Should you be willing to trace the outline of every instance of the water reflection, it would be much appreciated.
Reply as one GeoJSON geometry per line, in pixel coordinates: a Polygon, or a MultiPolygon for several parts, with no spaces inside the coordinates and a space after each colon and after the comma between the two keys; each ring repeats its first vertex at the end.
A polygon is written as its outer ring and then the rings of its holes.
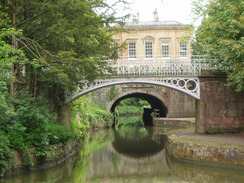
{"type": "Polygon", "coordinates": [[[126,138],[122,137],[119,133],[115,132],[114,137],[115,135],[115,139],[112,144],[114,148],[117,152],[130,157],[137,158],[148,156],[151,156],[159,152],[164,149],[164,146],[167,138],[166,136],[161,138],[161,142],[157,142],[155,141],[148,135],[142,138],[133,138],[135,139],[126,138]]]}
{"type": "MultiPolygon", "coordinates": [[[[244,176],[242,172],[212,168],[204,168],[200,166],[191,166],[177,162],[172,162],[169,158],[165,149],[165,136],[160,134],[163,129],[154,127],[154,128],[143,129],[141,125],[137,129],[132,127],[129,129],[127,124],[120,129],[112,130],[101,130],[89,133],[78,156],[71,158],[63,164],[57,167],[48,170],[44,170],[10,178],[0,182],[13,183],[99,183],[138,183],[136,182],[145,183],[193,182],[197,183],[208,182],[215,183],[213,182],[239,183],[244,182],[244,176]]],[[[129,117],[125,121],[130,121],[129,117]]]]}
{"type": "Polygon", "coordinates": [[[125,118],[119,118],[117,122],[116,128],[114,131],[114,136],[115,138],[112,144],[114,148],[117,152],[129,157],[138,158],[149,156],[151,156],[163,150],[166,142],[167,142],[167,136],[158,134],[154,135],[154,128],[152,127],[146,127],[146,128],[142,125],[141,118],[142,117],[136,117],[130,118],[129,122],[128,124],[128,119],[124,117],[125,118]]]}

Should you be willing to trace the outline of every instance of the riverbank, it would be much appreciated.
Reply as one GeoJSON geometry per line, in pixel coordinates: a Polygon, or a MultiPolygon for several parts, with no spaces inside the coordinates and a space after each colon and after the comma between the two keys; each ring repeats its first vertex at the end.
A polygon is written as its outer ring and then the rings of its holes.
{"type": "Polygon", "coordinates": [[[190,128],[176,131],[172,131],[167,134],[169,139],[168,150],[170,154],[175,160],[189,163],[194,164],[199,164],[209,166],[238,169],[244,170],[244,133],[234,134],[207,134],[201,135],[195,134],[193,128],[190,128]]]}
{"type": "Polygon", "coordinates": [[[48,156],[42,157],[36,156],[36,149],[32,148],[27,151],[28,152],[23,154],[23,153],[12,150],[11,153],[10,158],[7,163],[6,172],[3,176],[9,176],[24,173],[22,172],[31,171],[45,169],[56,166],[71,157],[75,155],[76,155],[80,148],[79,144],[80,144],[79,140],[69,140],[69,141],[62,143],[55,144],[50,146],[50,152],[48,156]]]}

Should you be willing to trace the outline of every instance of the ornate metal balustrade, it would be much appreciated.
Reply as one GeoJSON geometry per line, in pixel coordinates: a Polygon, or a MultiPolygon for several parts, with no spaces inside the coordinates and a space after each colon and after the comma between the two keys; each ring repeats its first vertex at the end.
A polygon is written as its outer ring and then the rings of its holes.
{"type": "Polygon", "coordinates": [[[120,57],[116,60],[109,60],[108,62],[110,66],[114,68],[116,75],[121,76],[126,76],[139,75],[137,76],[146,75],[155,75],[159,76],[166,75],[171,75],[178,76],[180,75],[195,76],[199,75],[202,70],[216,70],[217,66],[209,63],[213,63],[216,60],[211,60],[205,56],[194,56],[188,57],[170,56],[168,57],[152,56],[152,58],[145,58],[145,56],[138,56],[133,59],[126,57],[120,57]]]}
{"type": "Polygon", "coordinates": [[[98,79],[92,82],[85,80],[80,81],[77,92],[71,97],[66,102],[70,102],[76,99],[85,94],[98,89],[101,88],[114,85],[127,84],[150,84],[163,86],[175,89],[176,90],[183,92],[191,96],[196,99],[200,99],[199,82],[198,78],[196,77],[178,77],[180,76],[172,77],[161,77],[150,76],[146,77],[132,77],[120,78],[102,79],[98,79]]]}
{"type": "Polygon", "coordinates": [[[213,70],[217,69],[217,66],[212,64],[216,60],[211,60],[204,56],[200,56],[182,57],[172,56],[164,58],[157,56],[152,56],[152,58],[145,58],[142,56],[137,56],[137,59],[130,59],[125,57],[121,57],[116,60],[109,60],[108,63],[115,71],[115,75],[108,74],[110,79],[98,79],[92,82],[85,80],[80,81],[77,92],[66,101],[70,102],[83,95],[97,89],[113,85],[137,83],[142,84],[148,84],[159,85],[171,88],[185,93],[191,96],[196,99],[200,99],[200,92],[199,81],[198,76],[202,70],[213,70]]]}

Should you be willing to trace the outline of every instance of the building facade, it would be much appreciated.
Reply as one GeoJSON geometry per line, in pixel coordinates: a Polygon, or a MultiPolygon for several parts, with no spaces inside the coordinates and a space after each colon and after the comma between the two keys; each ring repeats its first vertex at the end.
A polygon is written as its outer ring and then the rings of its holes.
{"type": "Polygon", "coordinates": [[[174,21],[157,21],[158,19],[151,22],[137,22],[127,23],[124,28],[128,31],[126,32],[117,33],[113,38],[119,45],[125,43],[127,47],[119,51],[119,57],[121,57],[132,60],[135,59],[146,59],[148,60],[158,58],[162,59],[166,59],[172,57],[179,57],[183,58],[190,57],[191,53],[190,43],[192,36],[192,32],[191,25],[187,25],[174,21]]]}

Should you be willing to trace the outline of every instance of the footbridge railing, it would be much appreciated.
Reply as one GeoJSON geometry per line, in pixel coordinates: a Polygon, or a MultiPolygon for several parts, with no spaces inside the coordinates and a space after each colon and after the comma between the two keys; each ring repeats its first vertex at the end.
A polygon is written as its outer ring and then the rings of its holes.
{"type": "Polygon", "coordinates": [[[114,68],[114,70],[117,76],[135,75],[139,76],[144,75],[155,75],[160,76],[165,75],[175,76],[179,75],[196,76],[200,74],[202,70],[213,70],[217,69],[216,64],[209,64],[217,61],[209,58],[205,56],[192,56],[188,57],[172,56],[165,57],[159,56],[151,56],[149,59],[145,56],[136,56],[136,58],[120,57],[115,60],[108,60],[109,65],[114,68]]]}

